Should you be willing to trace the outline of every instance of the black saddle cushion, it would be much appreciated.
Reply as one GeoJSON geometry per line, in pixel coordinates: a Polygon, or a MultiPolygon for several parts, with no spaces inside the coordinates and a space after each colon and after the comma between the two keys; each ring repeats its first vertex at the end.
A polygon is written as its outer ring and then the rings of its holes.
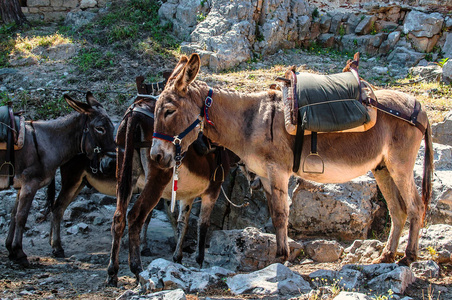
{"type": "Polygon", "coordinates": [[[370,117],[364,105],[359,102],[360,96],[359,84],[351,72],[345,72],[331,75],[320,75],[308,73],[298,73],[297,78],[296,94],[298,98],[299,116],[298,120],[301,124],[303,129],[316,132],[328,132],[345,130],[360,126],[370,121],[370,117]]]}

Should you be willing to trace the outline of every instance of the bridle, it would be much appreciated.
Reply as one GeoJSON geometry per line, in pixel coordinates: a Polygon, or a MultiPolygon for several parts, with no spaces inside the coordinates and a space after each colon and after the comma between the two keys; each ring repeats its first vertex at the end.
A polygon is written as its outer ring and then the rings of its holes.
{"type": "Polygon", "coordinates": [[[90,160],[90,168],[92,173],[94,174],[98,173],[99,169],[99,165],[100,163],[99,158],[101,154],[105,154],[108,155],[108,154],[113,151],[106,151],[104,152],[100,146],[96,144],[90,131],[90,127],[88,125],[88,119],[89,119],[88,115],[85,115],[84,125],[83,128],[80,146],[80,153],[88,156],[89,153],[86,150],[86,142],[88,139],[90,143],[93,147],[93,156],[90,160]]]}
{"type": "Polygon", "coordinates": [[[177,169],[179,167],[185,155],[182,151],[181,143],[183,138],[189,133],[193,130],[201,123],[200,130],[202,134],[204,126],[203,120],[205,119],[207,123],[213,126],[213,122],[209,119],[208,110],[211,106],[213,102],[212,96],[214,91],[210,88],[207,96],[201,109],[201,111],[196,120],[191,123],[186,129],[179,134],[174,136],[169,135],[157,132],[153,132],[153,138],[155,138],[173,143],[175,147],[175,155],[174,159],[176,162],[177,169]]]}

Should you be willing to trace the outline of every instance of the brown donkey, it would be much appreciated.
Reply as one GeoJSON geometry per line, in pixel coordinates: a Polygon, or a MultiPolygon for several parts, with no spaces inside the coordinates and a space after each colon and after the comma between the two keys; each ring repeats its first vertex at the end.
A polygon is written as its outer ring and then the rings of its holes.
{"type": "MultiPolygon", "coordinates": [[[[90,159],[100,158],[115,152],[115,145],[113,137],[113,125],[105,110],[100,103],[96,101],[91,93],[87,93],[85,103],[74,100],[68,96],[64,96],[69,105],[76,111],[69,115],[55,120],[26,122],[24,144],[22,149],[15,151],[15,167],[14,188],[19,189],[14,207],[11,213],[11,220],[8,235],[5,243],[11,260],[22,265],[29,265],[27,257],[22,248],[22,239],[28,215],[37,190],[47,185],[53,180],[57,168],[78,154],[83,153],[90,159]]],[[[1,151],[0,160],[4,161],[5,151],[1,151]]]]}
{"type": "MultiPolygon", "coordinates": [[[[265,189],[273,224],[276,230],[277,244],[277,255],[286,260],[289,256],[287,230],[289,213],[288,194],[288,182],[291,175],[294,156],[292,149],[296,138],[285,131],[284,110],[281,92],[273,90],[257,93],[240,93],[219,88],[211,88],[205,82],[195,81],[200,67],[200,57],[195,53],[189,59],[183,55],[176,67],[176,71],[167,84],[156,104],[155,117],[155,132],[171,136],[177,136],[193,123],[198,123],[200,112],[208,109],[208,123],[204,123],[204,134],[212,140],[230,149],[242,159],[250,170],[259,176],[265,189]]],[[[427,129],[423,132],[405,121],[378,110],[376,125],[368,131],[360,133],[323,133],[318,141],[317,148],[322,154],[325,172],[321,174],[303,173],[301,168],[296,175],[304,179],[324,183],[340,183],[348,181],[371,170],[387,202],[392,221],[389,238],[383,251],[375,263],[394,262],[400,235],[408,217],[410,224],[409,241],[403,258],[399,263],[408,265],[417,258],[419,233],[431,195],[431,180],[433,169],[433,157],[430,125],[425,111],[421,109],[417,120],[427,129]],[[417,191],[413,175],[415,160],[423,137],[425,137],[424,175],[421,198],[417,191]]],[[[408,115],[412,113],[415,102],[414,98],[404,93],[387,90],[375,91],[379,103],[408,115]]],[[[175,145],[166,141],[154,140],[151,150],[151,157],[161,168],[172,168],[175,164],[175,145]]],[[[190,143],[196,138],[196,131],[191,131],[180,142],[181,151],[185,151],[190,143]]],[[[301,156],[302,162],[310,151],[311,144],[308,138],[303,145],[301,156]]]]}
{"type": "MultiPolygon", "coordinates": [[[[116,139],[118,145],[117,156],[117,187],[116,191],[117,205],[113,219],[111,231],[113,239],[108,270],[107,285],[116,286],[118,281],[120,241],[125,229],[127,208],[131,198],[133,188],[141,185],[142,191],[127,215],[129,238],[129,267],[136,276],[142,271],[140,252],[140,231],[147,217],[161,198],[171,199],[172,185],[167,183],[171,182],[172,170],[160,168],[155,162],[150,159],[150,142],[153,141],[155,100],[146,100],[142,99],[134,103],[126,113],[119,127],[116,139]],[[145,175],[145,179],[141,184],[136,182],[144,177],[139,175],[145,175]],[[136,163],[136,155],[140,155],[138,167],[136,163]]],[[[182,250],[183,238],[188,228],[187,224],[193,202],[196,197],[201,197],[202,201],[198,229],[198,252],[196,260],[201,266],[203,262],[207,230],[210,225],[210,214],[221,190],[222,176],[215,176],[218,165],[222,164],[221,170],[225,175],[229,173],[230,159],[239,160],[231,152],[223,149],[204,155],[198,154],[191,145],[186,153],[184,163],[180,168],[180,178],[177,191],[177,199],[182,199],[179,203],[178,234],[176,249],[173,255],[173,260],[180,263],[182,259],[182,250]]]]}

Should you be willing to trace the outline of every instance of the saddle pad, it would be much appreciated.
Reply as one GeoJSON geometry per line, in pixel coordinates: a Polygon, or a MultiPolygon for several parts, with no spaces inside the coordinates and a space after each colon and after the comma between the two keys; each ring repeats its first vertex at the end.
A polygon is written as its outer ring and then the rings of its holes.
{"type": "Polygon", "coordinates": [[[301,73],[297,75],[297,87],[296,91],[299,109],[299,121],[305,130],[317,132],[328,132],[345,130],[360,126],[370,121],[370,118],[365,107],[359,101],[359,87],[357,81],[352,73],[347,72],[330,75],[320,75],[308,73],[301,73]]]}
{"type": "MultiPolygon", "coordinates": [[[[23,116],[16,116],[15,119],[19,119],[19,122],[16,122],[16,130],[19,128],[16,142],[14,144],[14,150],[21,150],[24,144],[25,132],[25,120],[23,116]]],[[[1,139],[0,142],[0,150],[6,150],[7,148],[6,135],[5,138],[1,139]]],[[[5,127],[5,126],[1,124],[0,127],[5,127]]]]}
{"type": "MultiPolygon", "coordinates": [[[[5,142],[6,142],[7,138],[7,134],[9,129],[11,125],[9,114],[8,106],[1,106],[0,109],[0,141],[5,142]]],[[[19,121],[20,121],[18,116],[15,116],[14,118],[16,131],[19,127],[19,121]]]]}

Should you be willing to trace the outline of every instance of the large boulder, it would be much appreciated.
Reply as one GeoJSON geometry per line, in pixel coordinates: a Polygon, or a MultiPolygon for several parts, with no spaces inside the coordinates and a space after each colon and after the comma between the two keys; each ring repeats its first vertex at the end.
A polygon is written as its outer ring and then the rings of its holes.
{"type": "Polygon", "coordinates": [[[337,237],[342,239],[353,240],[359,238],[366,238],[372,224],[374,214],[381,207],[376,203],[377,189],[375,179],[366,175],[357,178],[343,184],[321,184],[300,180],[293,193],[291,208],[291,212],[289,218],[289,232],[291,237],[296,239],[315,236],[324,236],[337,237]]]}
{"type": "Polygon", "coordinates": [[[439,13],[433,13],[429,14],[413,10],[414,11],[409,12],[405,18],[403,30],[406,35],[411,39],[414,46],[418,51],[423,52],[431,52],[438,41],[444,20],[443,16],[439,13]]]}
{"type": "MultiPolygon", "coordinates": [[[[274,234],[263,233],[254,227],[249,227],[242,230],[221,230],[213,232],[210,242],[210,246],[207,250],[205,257],[205,262],[206,266],[220,266],[235,271],[254,271],[266,267],[275,262],[276,252],[276,238],[274,234]]],[[[290,259],[297,257],[301,252],[303,246],[289,238],[289,244],[291,255],[290,259]]]]}
{"type": "MultiPolygon", "coordinates": [[[[443,121],[438,123],[432,124],[432,131],[433,141],[436,143],[452,146],[452,110],[448,112],[443,121]]],[[[450,65],[452,69],[452,62],[450,65]]]]}
{"type": "Polygon", "coordinates": [[[452,53],[450,57],[450,58],[443,67],[442,80],[445,84],[451,84],[452,82],[452,53]]]}

